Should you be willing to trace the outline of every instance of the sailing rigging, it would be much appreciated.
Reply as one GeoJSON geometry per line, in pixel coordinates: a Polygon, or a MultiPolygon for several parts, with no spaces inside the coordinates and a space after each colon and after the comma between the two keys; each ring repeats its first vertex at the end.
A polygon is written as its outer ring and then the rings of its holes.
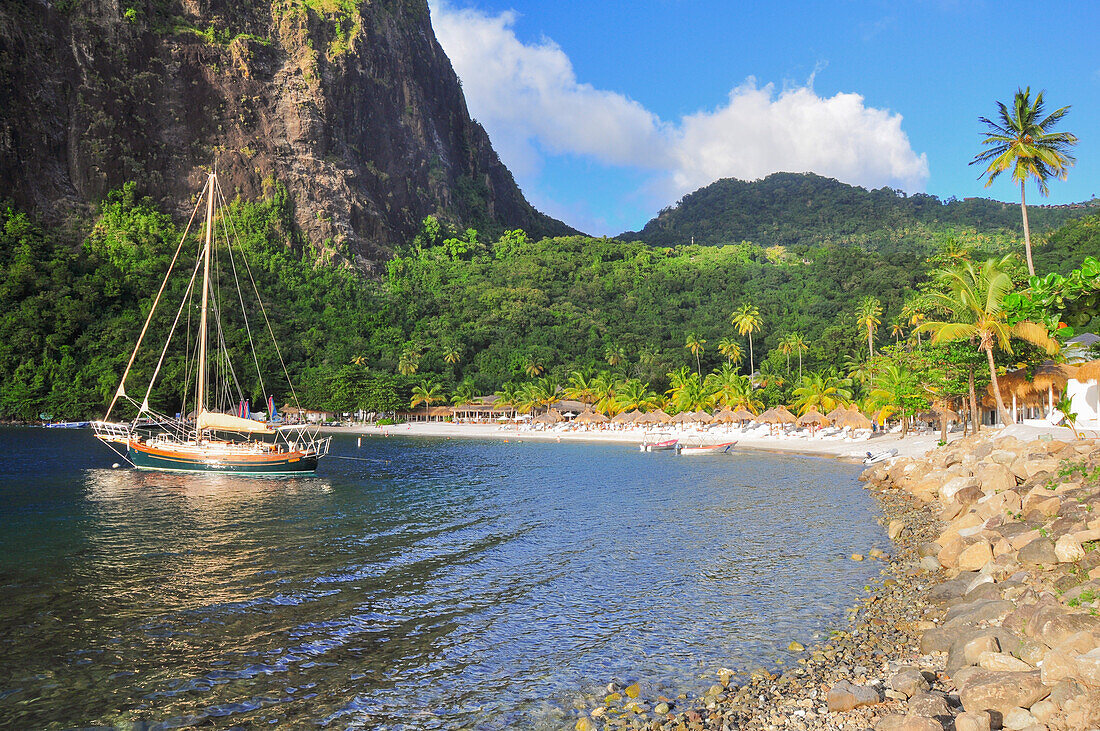
{"type": "Polygon", "coordinates": [[[211,172],[171,261],[104,419],[91,423],[97,437],[138,469],[245,474],[296,474],[315,471],[319,459],[327,454],[332,437],[320,437],[316,426],[308,424],[277,424],[273,396],[267,396],[268,410],[264,422],[253,418],[232,363],[223,325],[224,303],[220,298],[220,279],[213,277],[218,241],[216,222],[220,222],[249,347],[262,393],[266,391],[237,269],[234,240],[295,405],[301,409],[267,313],[223,197],[216,172],[211,172]],[[203,243],[141,402],[127,394],[127,381],[203,201],[206,205],[203,243]],[[180,412],[173,417],[152,408],[149,401],[185,311],[188,331],[180,412]],[[197,281],[201,288],[198,323],[194,354],[195,385],[193,418],[188,412],[191,361],[190,320],[197,281]],[[109,421],[119,401],[136,407],[136,416],[129,422],[109,421]],[[237,414],[228,413],[232,393],[238,397],[237,414]],[[216,344],[211,355],[211,339],[216,344]]]}

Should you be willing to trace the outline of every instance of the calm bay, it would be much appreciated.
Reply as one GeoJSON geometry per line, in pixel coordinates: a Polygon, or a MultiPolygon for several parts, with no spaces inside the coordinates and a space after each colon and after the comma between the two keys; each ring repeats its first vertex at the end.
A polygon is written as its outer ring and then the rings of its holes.
{"type": "Polygon", "coordinates": [[[376,728],[563,728],[577,696],[598,693],[609,680],[642,681],[665,695],[704,692],[722,666],[741,671],[795,658],[784,649],[793,638],[805,643],[844,623],[844,610],[858,599],[879,565],[849,561],[849,554],[888,545],[874,502],[855,479],[860,467],[829,459],[746,452],[717,457],[683,458],[619,445],[423,439],[338,437],[314,478],[266,479],[175,475],[110,468],[118,460],[86,431],[0,428],[0,446],[9,457],[0,471],[0,725],[24,729],[142,723],[173,728],[212,720],[218,726],[278,724],[376,728]]]}

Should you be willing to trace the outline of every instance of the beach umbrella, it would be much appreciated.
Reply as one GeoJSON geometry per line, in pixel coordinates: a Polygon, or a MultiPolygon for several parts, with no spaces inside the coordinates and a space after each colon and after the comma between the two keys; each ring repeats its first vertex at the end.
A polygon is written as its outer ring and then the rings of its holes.
{"type": "Polygon", "coordinates": [[[671,417],[670,423],[678,424],[682,424],[690,421],[694,421],[694,415],[690,412],[681,412],[671,417]]]}
{"type": "Polygon", "coordinates": [[[835,422],[837,426],[842,428],[846,427],[854,430],[861,429],[870,429],[872,425],[871,421],[857,409],[847,410],[844,415],[835,422]]]}
{"type": "Polygon", "coordinates": [[[695,421],[706,424],[707,423],[711,423],[713,419],[712,416],[705,411],[701,410],[697,410],[694,414],[695,421]]]}
{"type": "Polygon", "coordinates": [[[671,417],[663,409],[659,409],[651,414],[654,418],[656,423],[668,423],[671,421],[671,417]]]}
{"type": "Polygon", "coordinates": [[[1100,381],[1100,360],[1094,360],[1082,364],[1077,367],[1074,378],[1080,382],[1095,381],[1100,381]]]}
{"type": "Polygon", "coordinates": [[[826,415],[826,418],[830,420],[830,422],[834,422],[842,416],[848,412],[848,408],[842,405],[838,405],[826,415]]]}
{"type": "Polygon", "coordinates": [[[797,419],[798,426],[822,426],[827,425],[831,422],[827,417],[818,412],[816,408],[811,408],[804,414],[797,419]]]}
{"type": "Polygon", "coordinates": [[[735,420],[744,422],[745,421],[752,421],[756,416],[749,411],[743,408],[741,408],[731,414],[735,420]]]}
{"type": "Polygon", "coordinates": [[[784,406],[782,405],[774,408],[779,421],[776,423],[793,424],[797,422],[797,417],[784,406]]]}
{"type": "Polygon", "coordinates": [[[634,412],[622,412],[611,418],[611,423],[618,424],[626,424],[634,422],[634,412]]]}
{"type": "Polygon", "coordinates": [[[1075,376],[1076,368],[1062,364],[1055,364],[1051,361],[1047,361],[1034,369],[1032,383],[1036,391],[1046,391],[1048,396],[1048,415],[1053,413],[1054,403],[1054,390],[1064,391],[1068,380],[1075,376]]]}
{"type": "Polygon", "coordinates": [[[601,413],[597,412],[585,411],[578,416],[575,421],[579,423],[588,424],[600,424],[610,421],[609,417],[601,413]]]}
{"type": "Polygon", "coordinates": [[[738,418],[732,410],[726,407],[712,415],[712,423],[731,423],[738,420],[738,418]]]}
{"type": "Polygon", "coordinates": [[[752,420],[756,423],[768,424],[772,424],[776,423],[775,418],[775,412],[774,408],[766,410],[752,420]]]}

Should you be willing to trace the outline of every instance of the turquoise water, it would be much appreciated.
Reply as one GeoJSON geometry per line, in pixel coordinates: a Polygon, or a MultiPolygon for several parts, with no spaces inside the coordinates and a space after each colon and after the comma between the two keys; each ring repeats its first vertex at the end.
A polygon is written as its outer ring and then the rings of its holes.
{"type": "Polygon", "coordinates": [[[61,728],[144,722],[155,728],[213,722],[215,726],[280,725],[409,729],[564,727],[574,701],[615,679],[642,680],[649,693],[702,692],[720,666],[744,670],[789,657],[784,647],[836,626],[878,567],[846,560],[850,553],[888,547],[872,500],[855,480],[859,467],[830,460],[741,452],[724,457],[679,458],[669,453],[644,454],[627,446],[363,438],[338,437],[315,477],[284,479],[183,476],[109,468],[115,458],[85,431],[0,428],[0,519],[0,727],[61,728]]]}

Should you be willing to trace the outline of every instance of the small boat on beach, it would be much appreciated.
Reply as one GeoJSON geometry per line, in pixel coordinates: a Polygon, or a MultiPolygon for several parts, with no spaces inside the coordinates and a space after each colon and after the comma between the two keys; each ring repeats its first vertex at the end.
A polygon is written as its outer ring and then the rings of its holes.
{"type": "Polygon", "coordinates": [[[640,451],[645,452],[676,450],[679,440],[666,433],[645,433],[640,446],[640,451]]]}
{"type": "Polygon", "coordinates": [[[677,453],[682,456],[692,456],[705,455],[724,454],[728,453],[737,442],[733,441],[724,443],[705,445],[701,444],[695,445],[688,445],[682,444],[678,446],[677,453]]]}
{"type": "MultiPolygon", "coordinates": [[[[252,414],[247,389],[240,384],[244,371],[233,368],[222,320],[228,308],[240,301],[241,312],[233,330],[245,337],[256,370],[256,385],[264,390],[264,380],[252,340],[265,329],[274,343],[274,333],[241,244],[237,237],[215,173],[211,172],[191,220],[206,203],[205,233],[191,267],[181,266],[183,277],[190,276],[174,318],[163,323],[164,343],[152,353],[160,357],[147,365],[152,374],[143,393],[129,394],[127,380],[188,237],[191,225],[184,231],[104,419],[91,423],[97,438],[137,469],[179,472],[270,476],[315,472],[319,459],[328,453],[331,437],[320,437],[315,424],[277,425],[274,396],[268,396],[266,414],[252,414]],[[163,368],[177,329],[188,335],[174,338],[183,352],[183,378],[177,383],[182,394],[170,398],[171,407],[158,412],[151,404],[155,383],[163,368]],[[251,314],[257,325],[251,325],[238,272],[239,265],[256,298],[251,314]],[[109,421],[116,407],[132,407],[134,415],[130,421],[109,421]],[[197,335],[181,322],[190,322],[193,309],[198,316],[197,335]],[[212,262],[229,260],[224,273],[213,272],[212,262]],[[214,253],[219,239],[226,249],[220,256],[214,253]]],[[[295,392],[276,342],[275,350],[292,397],[295,392]]]]}
{"type": "Polygon", "coordinates": [[[863,460],[863,465],[871,465],[885,460],[895,456],[899,453],[897,449],[890,449],[874,453],[870,452],[866,452],[866,456],[863,460]]]}
{"type": "Polygon", "coordinates": [[[43,425],[47,428],[62,429],[79,429],[86,428],[90,425],[90,421],[78,421],[76,422],[53,422],[43,425]]]}

